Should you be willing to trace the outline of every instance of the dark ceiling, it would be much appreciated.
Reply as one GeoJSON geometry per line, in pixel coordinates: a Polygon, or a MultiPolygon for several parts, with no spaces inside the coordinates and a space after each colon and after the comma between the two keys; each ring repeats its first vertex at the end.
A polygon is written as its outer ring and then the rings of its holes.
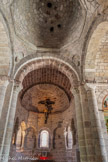
{"type": "Polygon", "coordinates": [[[82,19],[82,12],[79,0],[15,0],[11,7],[12,15],[16,33],[18,35],[23,39],[28,41],[33,44],[39,47],[47,47],[56,48],[62,46],[67,38],[77,31],[77,35],[80,34],[78,30],[83,22],[81,19],[82,19]]]}

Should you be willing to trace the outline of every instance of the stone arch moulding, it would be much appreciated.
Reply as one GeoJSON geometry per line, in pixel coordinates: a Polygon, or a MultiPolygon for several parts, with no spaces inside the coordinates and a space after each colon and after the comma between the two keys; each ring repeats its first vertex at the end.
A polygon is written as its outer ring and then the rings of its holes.
{"type": "Polygon", "coordinates": [[[85,78],[85,70],[84,72],[85,68],[85,62],[87,54],[88,46],[93,34],[98,26],[99,25],[104,22],[107,22],[108,20],[108,15],[106,14],[104,15],[99,15],[93,20],[91,25],[88,30],[86,34],[85,40],[83,44],[83,47],[81,59],[81,70],[82,74],[83,74],[81,79],[84,80],[85,78]]]}
{"type": "Polygon", "coordinates": [[[43,131],[44,130],[48,131],[51,136],[51,130],[50,129],[46,127],[42,127],[39,131],[39,133],[43,131]]]}
{"type": "Polygon", "coordinates": [[[14,66],[14,61],[13,48],[13,44],[11,34],[10,28],[7,20],[1,9],[0,10],[0,24],[1,22],[3,27],[3,31],[4,31],[6,35],[6,39],[7,39],[5,43],[8,43],[9,53],[8,51],[9,55],[8,53],[9,57],[9,64],[8,75],[9,77],[12,73],[14,66]]]}
{"type": "Polygon", "coordinates": [[[24,78],[28,73],[32,71],[40,68],[44,68],[46,66],[50,66],[50,67],[58,69],[58,70],[67,76],[70,81],[72,86],[74,85],[74,86],[76,85],[77,87],[80,81],[79,75],[78,74],[72,66],[66,62],[60,59],[58,59],[54,57],[49,57],[45,56],[47,57],[42,57],[34,58],[22,64],[16,71],[13,78],[14,79],[17,81],[19,81],[21,84],[24,78]]]}

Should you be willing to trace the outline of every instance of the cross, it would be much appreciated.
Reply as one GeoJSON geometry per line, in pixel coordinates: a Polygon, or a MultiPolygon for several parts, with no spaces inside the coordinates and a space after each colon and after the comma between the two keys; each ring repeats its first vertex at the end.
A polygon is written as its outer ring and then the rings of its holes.
{"type": "Polygon", "coordinates": [[[42,104],[43,104],[47,107],[44,109],[45,117],[45,125],[47,122],[48,116],[51,112],[53,110],[52,105],[56,103],[55,102],[50,100],[51,99],[48,99],[40,101],[37,103],[42,104]]]}

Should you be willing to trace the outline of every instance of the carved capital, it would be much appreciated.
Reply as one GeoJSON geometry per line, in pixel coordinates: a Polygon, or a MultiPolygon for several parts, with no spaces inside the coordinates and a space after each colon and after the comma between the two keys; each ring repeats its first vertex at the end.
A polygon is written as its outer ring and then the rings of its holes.
{"type": "Polygon", "coordinates": [[[4,5],[10,6],[13,2],[15,0],[1,0],[0,3],[2,3],[4,5]]]}
{"type": "Polygon", "coordinates": [[[22,84],[21,83],[21,82],[15,80],[14,83],[14,91],[19,93],[23,88],[22,84]]]}
{"type": "Polygon", "coordinates": [[[97,85],[92,83],[86,83],[84,86],[87,91],[95,91],[96,87],[97,87],[97,85]]]}
{"type": "Polygon", "coordinates": [[[73,87],[71,90],[71,91],[73,94],[74,95],[79,94],[79,87],[73,87]]]}
{"type": "Polygon", "coordinates": [[[9,83],[8,79],[10,78],[7,76],[0,76],[0,86],[5,86],[6,87],[9,83]]]}

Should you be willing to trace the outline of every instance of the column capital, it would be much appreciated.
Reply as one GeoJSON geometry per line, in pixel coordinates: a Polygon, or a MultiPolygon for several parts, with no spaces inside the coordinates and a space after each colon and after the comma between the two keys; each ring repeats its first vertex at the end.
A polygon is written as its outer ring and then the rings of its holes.
{"type": "Polygon", "coordinates": [[[18,91],[16,92],[22,91],[20,90],[24,88],[23,87],[21,81],[13,79],[14,78],[8,78],[8,80],[12,85],[13,83],[14,89],[14,91],[18,91]]]}
{"type": "Polygon", "coordinates": [[[79,94],[79,87],[72,87],[71,91],[75,96],[75,94],[79,94]]]}
{"type": "Polygon", "coordinates": [[[91,83],[86,83],[84,86],[87,91],[89,90],[93,90],[94,92],[95,88],[96,90],[97,84],[91,83]]]}
{"type": "Polygon", "coordinates": [[[14,91],[20,92],[23,88],[23,87],[20,81],[14,80],[14,91]]]}
{"type": "Polygon", "coordinates": [[[9,80],[9,77],[4,75],[5,76],[1,75],[0,78],[0,86],[7,86],[9,83],[8,78],[9,80]]]}

